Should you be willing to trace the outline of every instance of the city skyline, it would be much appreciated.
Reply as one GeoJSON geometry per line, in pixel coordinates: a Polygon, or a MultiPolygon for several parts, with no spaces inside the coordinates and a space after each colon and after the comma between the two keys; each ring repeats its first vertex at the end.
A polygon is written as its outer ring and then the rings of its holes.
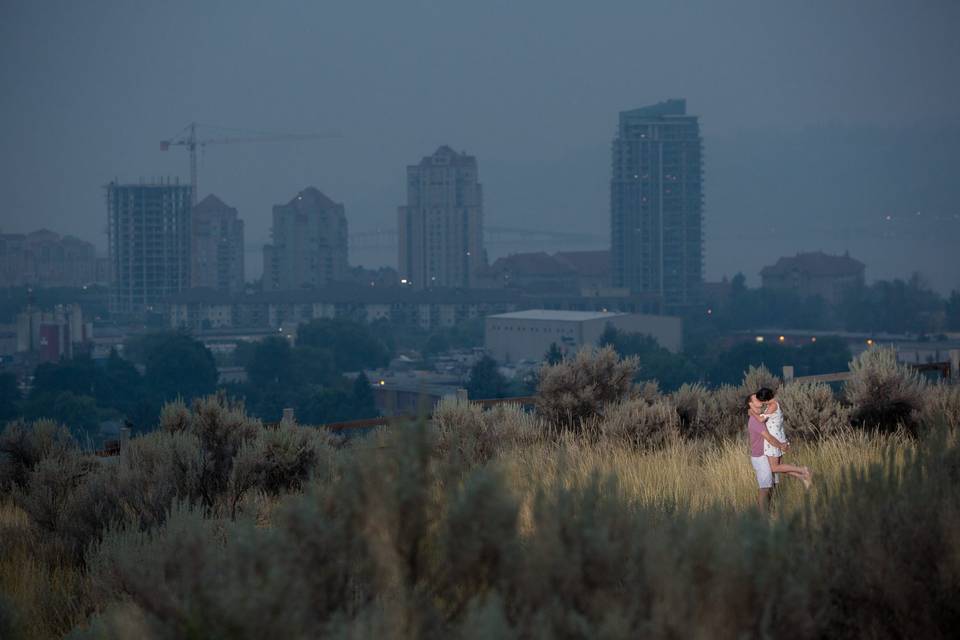
{"type": "MultiPolygon", "coordinates": [[[[944,71],[960,63],[960,46],[950,30],[960,16],[957,4],[935,1],[916,6],[816,2],[786,8],[751,2],[723,7],[710,3],[606,3],[596,8],[558,1],[477,7],[381,5],[373,22],[367,9],[337,3],[303,7],[279,3],[268,7],[242,0],[219,12],[177,1],[166,6],[51,3],[10,5],[0,21],[0,73],[13,90],[0,107],[0,130],[6,142],[0,156],[0,229],[9,233],[43,226],[106,246],[99,185],[113,177],[133,183],[142,176],[189,175],[186,153],[161,153],[158,145],[192,120],[276,132],[340,132],[341,139],[210,147],[200,154],[201,197],[215,192],[244,213],[248,247],[268,241],[271,206],[277,197],[312,183],[344,200],[356,231],[391,227],[404,192],[404,166],[417,154],[445,142],[483,159],[487,225],[608,233],[610,123],[619,111],[681,95],[701,118],[709,160],[705,276],[710,281],[742,271],[756,284],[760,267],[795,251],[851,252],[869,265],[867,279],[902,276],[919,269],[942,292],[960,285],[941,259],[958,235],[960,188],[952,174],[954,149],[960,142],[960,87],[944,80],[944,71]],[[646,38],[636,39],[636,24],[664,25],[646,38]],[[39,33],[45,34],[43,56],[33,53],[39,33]]],[[[393,262],[395,250],[378,250],[356,255],[354,262],[370,266],[393,262]]],[[[250,255],[249,272],[260,273],[259,257],[250,255]]]]}

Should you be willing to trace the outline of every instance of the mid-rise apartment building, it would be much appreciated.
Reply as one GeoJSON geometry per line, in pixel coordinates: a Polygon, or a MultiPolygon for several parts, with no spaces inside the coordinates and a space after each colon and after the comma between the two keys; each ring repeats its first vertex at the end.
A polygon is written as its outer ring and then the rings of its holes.
{"type": "Polygon", "coordinates": [[[272,291],[322,287],[329,283],[345,280],[349,271],[347,222],[343,204],[335,202],[314,187],[307,187],[287,203],[273,207],[272,243],[264,246],[263,256],[264,260],[263,291],[272,291]]]}
{"type": "Polygon", "coordinates": [[[196,288],[209,288],[231,292],[242,291],[244,287],[244,223],[239,217],[236,209],[228,205],[211,193],[193,208],[191,224],[192,228],[191,273],[192,286],[196,288]]]}
{"type": "Polygon", "coordinates": [[[47,228],[24,234],[0,234],[0,286],[69,287],[79,287],[100,281],[98,271],[98,261],[94,246],[90,243],[68,235],[63,237],[47,228]]]}

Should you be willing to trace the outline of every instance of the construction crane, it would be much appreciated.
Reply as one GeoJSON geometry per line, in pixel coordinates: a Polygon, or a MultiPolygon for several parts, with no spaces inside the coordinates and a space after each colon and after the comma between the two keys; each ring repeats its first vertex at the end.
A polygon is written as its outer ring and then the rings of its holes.
{"type": "Polygon", "coordinates": [[[188,150],[190,161],[190,182],[192,189],[192,204],[196,206],[198,198],[198,167],[197,156],[198,148],[201,152],[206,145],[291,140],[300,140],[330,138],[339,138],[337,133],[302,134],[278,133],[251,131],[206,125],[203,127],[251,134],[243,136],[215,138],[217,137],[204,138],[198,137],[197,130],[201,125],[195,122],[191,122],[176,136],[170,139],[161,141],[161,151],[167,151],[172,146],[183,146],[188,150]]]}

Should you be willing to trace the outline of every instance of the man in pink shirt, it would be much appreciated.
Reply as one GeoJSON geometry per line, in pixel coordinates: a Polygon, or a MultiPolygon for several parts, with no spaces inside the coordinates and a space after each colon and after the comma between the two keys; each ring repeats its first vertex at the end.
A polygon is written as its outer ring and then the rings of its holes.
{"type": "Polygon", "coordinates": [[[764,453],[763,441],[765,440],[783,451],[789,450],[789,443],[778,440],[769,433],[764,423],[755,415],[751,412],[749,418],[748,427],[751,462],[755,472],[759,488],[758,499],[758,505],[762,512],[768,512],[771,491],[779,479],[772,471],[768,460],[764,453]]]}

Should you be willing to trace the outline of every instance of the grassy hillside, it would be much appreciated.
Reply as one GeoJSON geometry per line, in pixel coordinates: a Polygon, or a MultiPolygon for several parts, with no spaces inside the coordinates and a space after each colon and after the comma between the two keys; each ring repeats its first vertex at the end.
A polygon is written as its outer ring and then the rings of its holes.
{"type": "Polygon", "coordinates": [[[960,618],[960,447],[960,386],[927,385],[879,353],[854,362],[855,378],[839,398],[819,387],[787,386],[780,391],[794,448],[789,458],[815,471],[812,490],[786,479],[769,516],[755,510],[756,489],[741,430],[743,392],[770,379],[765,371],[750,371],[742,388],[711,391],[688,387],[668,396],[629,384],[629,363],[603,351],[542,372],[538,413],[453,403],[441,405],[431,423],[410,424],[343,445],[320,430],[288,425],[268,429],[223,398],[166,407],[158,432],[135,438],[117,461],[94,460],[77,451],[65,430],[48,423],[8,426],[0,441],[0,637],[27,638],[335,637],[488,638],[754,637],[788,632],[797,637],[943,637],[960,618]]]}

